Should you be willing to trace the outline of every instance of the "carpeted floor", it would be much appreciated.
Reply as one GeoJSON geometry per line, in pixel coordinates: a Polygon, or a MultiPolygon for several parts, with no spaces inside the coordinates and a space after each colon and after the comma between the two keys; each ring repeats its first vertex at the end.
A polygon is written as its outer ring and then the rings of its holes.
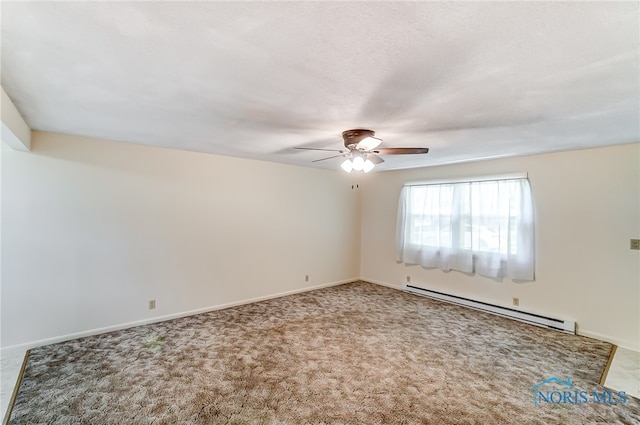
{"type": "MultiPolygon", "coordinates": [[[[570,377],[574,392],[607,391],[598,384],[612,345],[588,338],[568,335],[371,284],[359,282],[38,348],[32,350],[9,423],[15,424],[449,424],[539,424],[640,423],[640,403],[631,397],[623,404],[593,403],[590,395],[585,403],[534,403],[532,386],[553,376],[564,381],[570,377]]],[[[568,389],[554,382],[545,386],[546,391],[563,391],[568,389]]]]}

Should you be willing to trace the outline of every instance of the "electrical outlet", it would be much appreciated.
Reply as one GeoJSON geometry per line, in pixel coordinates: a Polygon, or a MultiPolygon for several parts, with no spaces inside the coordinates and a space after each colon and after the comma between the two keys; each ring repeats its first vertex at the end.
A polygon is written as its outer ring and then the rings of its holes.
{"type": "Polygon", "coordinates": [[[512,303],[513,301],[513,306],[519,306],[519,298],[514,297],[512,303]]]}
{"type": "Polygon", "coordinates": [[[406,282],[409,283],[411,282],[411,278],[408,274],[406,277],[406,282]]]}
{"type": "Polygon", "coordinates": [[[156,308],[156,300],[150,300],[148,304],[148,308],[151,310],[156,308]]]}
{"type": "Polygon", "coordinates": [[[630,249],[635,250],[640,250],[640,239],[630,239],[630,249]]]}
{"type": "Polygon", "coordinates": [[[309,280],[309,275],[305,275],[305,282],[308,282],[309,280]]]}

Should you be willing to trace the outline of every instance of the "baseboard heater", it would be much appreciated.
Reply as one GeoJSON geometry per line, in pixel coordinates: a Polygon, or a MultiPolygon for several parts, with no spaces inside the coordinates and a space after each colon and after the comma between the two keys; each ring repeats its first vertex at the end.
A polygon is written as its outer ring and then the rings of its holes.
{"type": "Polygon", "coordinates": [[[426,289],[411,285],[405,283],[403,290],[406,292],[431,298],[483,311],[510,318],[527,323],[572,334],[575,334],[575,321],[564,320],[522,311],[475,300],[426,289]]]}

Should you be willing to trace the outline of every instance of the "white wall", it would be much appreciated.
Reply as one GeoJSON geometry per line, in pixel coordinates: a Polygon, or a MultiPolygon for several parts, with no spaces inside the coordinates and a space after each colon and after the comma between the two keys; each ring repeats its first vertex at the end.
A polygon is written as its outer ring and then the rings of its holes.
{"type": "Polygon", "coordinates": [[[640,349],[640,252],[629,250],[629,238],[640,238],[640,144],[365,175],[357,180],[337,172],[46,133],[33,132],[32,152],[22,152],[2,147],[2,346],[26,345],[162,317],[355,279],[359,276],[370,281],[399,287],[408,275],[421,286],[509,306],[513,297],[520,297],[521,309],[577,320],[580,334],[597,337],[636,350],[640,349]],[[483,277],[396,264],[394,260],[395,219],[399,191],[404,181],[518,172],[528,171],[534,192],[537,214],[537,281],[532,283],[497,282],[483,277]],[[157,310],[147,310],[148,299],[157,299],[157,310]],[[351,190],[351,183],[359,183],[360,190],[351,190]]]}
{"type": "Polygon", "coordinates": [[[20,152],[2,146],[2,346],[26,345],[140,321],[355,279],[359,274],[359,240],[353,237],[352,226],[358,219],[358,192],[351,189],[351,180],[342,173],[278,164],[47,133],[33,132],[32,152],[20,152]],[[148,310],[148,300],[157,299],[157,310],[148,310]]]}
{"type": "Polygon", "coordinates": [[[376,174],[361,184],[362,237],[361,250],[361,275],[365,280],[400,287],[408,274],[420,286],[511,307],[512,297],[518,297],[523,310],[576,320],[579,334],[600,338],[631,349],[640,350],[640,251],[629,250],[629,238],[640,238],[640,144],[610,147],[445,166],[388,172],[376,174]],[[536,281],[531,283],[497,282],[484,277],[396,264],[394,246],[397,204],[400,190],[404,182],[438,178],[449,178],[509,173],[528,172],[535,198],[537,219],[536,281]]]}

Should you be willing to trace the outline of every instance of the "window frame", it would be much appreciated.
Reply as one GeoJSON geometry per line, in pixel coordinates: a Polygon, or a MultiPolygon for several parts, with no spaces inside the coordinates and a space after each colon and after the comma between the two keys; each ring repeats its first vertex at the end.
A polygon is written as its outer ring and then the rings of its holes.
{"type": "MultiPolygon", "coordinates": [[[[524,280],[534,280],[535,248],[535,209],[533,203],[533,193],[527,172],[486,176],[406,182],[403,186],[401,200],[404,204],[399,205],[396,241],[397,262],[405,262],[405,255],[409,264],[421,264],[426,267],[439,267],[446,271],[452,269],[467,272],[476,272],[476,260],[484,264],[489,257],[503,264],[498,274],[505,276],[512,274],[510,261],[520,262],[524,257],[531,268],[524,280]],[[427,197],[440,196],[440,191],[429,195],[426,189],[416,209],[409,188],[413,186],[440,186],[441,191],[448,185],[452,186],[451,192],[445,196],[445,203],[450,198],[453,206],[457,201],[466,206],[459,211],[450,211],[437,201],[431,205],[432,211],[427,208],[427,197]],[[474,197],[481,193],[484,189],[474,183],[507,181],[505,180],[519,180],[520,189],[516,186],[511,187],[519,190],[505,194],[500,190],[510,186],[497,184],[494,189],[499,190],[494,198],[490,195],[487,199],[494,199],[500,203],[501,207],[488,213],[481,206],[481,201],[474,197]],[[495,223],[490,227],[499,239],[497,243],[488,245],[494,249],[483,249],[481,231],[488,225],[482,223],[495,223]],[[415,233],[410,230],[419,228],[416,222],[427,218],[433,218],[430,222],[432,236],[426,237],[420,232],[415,233]],[[469,192],[462,192],[466,189],[454,186],[458,184],[469,184],[468,188],[469,192]],[[520,246],[524,251],[517,253],[520,246]],[[439,261],[440,267],[433,264],[439,261]],[[525,187],[521,180],[526,180],[525,187]],[[445,220],[443,225],[438,220],[445,220]],[[509,202],[505,207],[504,201],[509,202]]],[[[519,265],[513,265],[519,270],[519,265]]]]}

